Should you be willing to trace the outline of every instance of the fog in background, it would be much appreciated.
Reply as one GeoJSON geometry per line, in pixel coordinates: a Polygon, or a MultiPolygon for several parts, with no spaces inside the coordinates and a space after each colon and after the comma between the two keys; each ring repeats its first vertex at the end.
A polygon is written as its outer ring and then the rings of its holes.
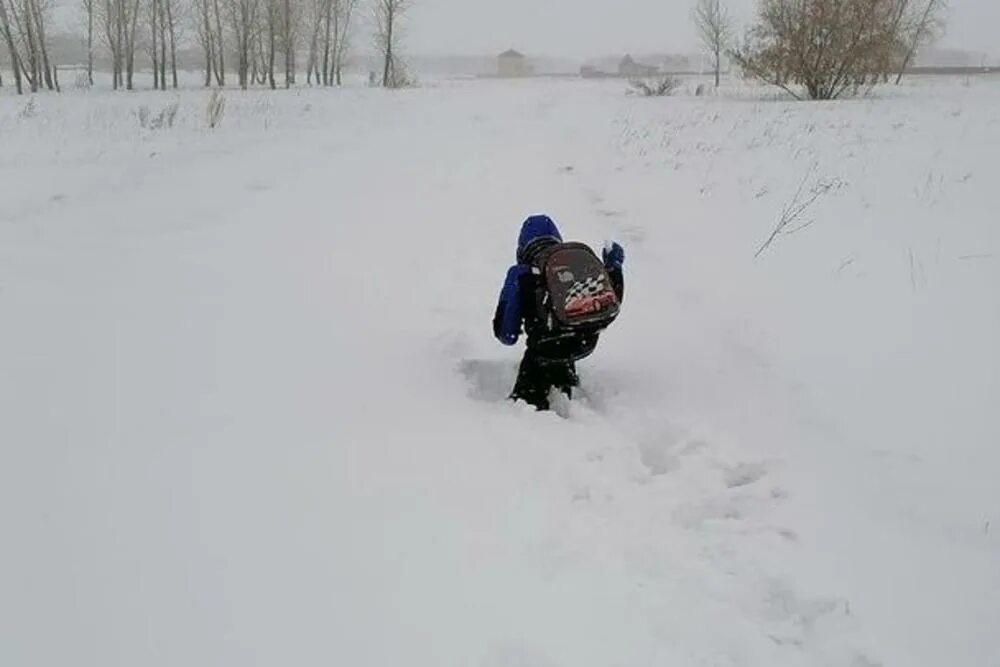
{"type": "MultiPolygon", "coordinates": [[[[404,57],[417,70],[468,74],[490,72],[495,68],[494,55],[512,47],[526,54],[539,72],[576,73],[580,64],[630,53],[639,58],[668,54],[692,56],[702,52],[690,18],[694,0],[619,0],[615,2],[588,0],[412,0],[404,22],[402,46],[404,57]]],[[[917,57],[918,65],[1000,66],[1000,0],[949,0],[945,36],[917,57]]],[[[64,65],[85,61],[83,0],[53,0],[50,45],[54,60],[64,65]]],[[[349,68],[363,71],[374,67],[372,57],[372,0],[360,0],[354,22],[349,68]]],[[[183,18],[178,35],[179,59],[182,68],[195,69],[201,66],[202,56],[189,18],[183,18]]],[[[753,19],[756,0],[725,0],[740,35],[753,19]]],[[[97,67],[107,68],[107,54],[98,34],[97,67]]],[[[0,64],[6,61],[6,49],[0,49],[0,64]]],[[[141,47],[138,59],[145,63],[146,51],[141,47]]]]}
{"type": "MultiPolygon", "coordinates": [[[[699,49],[690,18],[691,0],[516,0],[415,0],[409,21],[408,48],[415,53],[440,54],[489,54],[513,47],[530,54],[584,58],[605,53],[642,52],[691,52],[699,49]]],[[[952,0],[947,34],[938,46],[983,52],[995,56],[1000,55],[1000,0],[952,0]]],[[[741,26],[752,17],[756,0],[728,0],[730,11],[741,26]]]]}

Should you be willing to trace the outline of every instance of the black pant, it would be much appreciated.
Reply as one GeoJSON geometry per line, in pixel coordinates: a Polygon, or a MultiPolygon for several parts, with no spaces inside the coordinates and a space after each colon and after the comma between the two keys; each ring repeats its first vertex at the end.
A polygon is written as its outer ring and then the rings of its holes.
{"type": "Polygon", "coordinates": [[[510,398],[514,400],[523,400],[539,410],[548,410],[550,406],[548,397],[551,389],[556,388],[570,398],[572,397],[572,389],[580,384],[573,361],[564,362],[541,360],[530,346],[525,352],[519,368],[517,379],[510,398]]]}

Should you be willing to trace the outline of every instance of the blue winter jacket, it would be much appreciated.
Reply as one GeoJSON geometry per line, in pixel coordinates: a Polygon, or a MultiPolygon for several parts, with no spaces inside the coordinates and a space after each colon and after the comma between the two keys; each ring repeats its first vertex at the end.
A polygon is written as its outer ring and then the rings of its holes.
{"type": "Polygon", "coordinates": [[[494,333],[497,339],[505,345],[515,345],[522,330],[523,316],[521,306],[520,286],[522,277],[530,273],[530,266],[526,263],[531,250],[540,245],[562,242],[562,237],[555,223],[547,215],[534,215],[525,220],[519,234],[516,257],[517,263],[509,268],[500,293],[493,323],[494,333]]]}

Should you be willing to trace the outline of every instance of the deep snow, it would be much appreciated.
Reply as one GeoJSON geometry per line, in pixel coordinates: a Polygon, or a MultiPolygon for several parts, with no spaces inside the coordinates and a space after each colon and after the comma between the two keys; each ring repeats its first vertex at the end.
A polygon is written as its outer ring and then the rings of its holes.
{"type": "Polygon", "coordinates": [[[1000,242],[996,156],[1000,147],[1000,80],[913,82],[870,99],[827,104],[790,103],[740,89],[716,98],[626,98],[619,82],[436,82],[394,95],[366,89],[228,93],[222,127],[205,129],[205,92],[113,94],[96,91],[0,102],[0,665],[386,665],[503,667],[696,665],[993,666],[1000,656],[1000,452],[1000,242]],[[552,415],[505,403],[519,353],[491,340],[489,320],[521,219],[534,211],[552,214],[567,236],[593,243],[616,237],[627,251],[625,312],[581,370],[585,395],[552,415]],[[787,235],[753,258],[802,183],[828,186],[787,235]],[[157,112],[176,98],[180,107],[172,129],[140,128],[139,107],[157,112]]]}

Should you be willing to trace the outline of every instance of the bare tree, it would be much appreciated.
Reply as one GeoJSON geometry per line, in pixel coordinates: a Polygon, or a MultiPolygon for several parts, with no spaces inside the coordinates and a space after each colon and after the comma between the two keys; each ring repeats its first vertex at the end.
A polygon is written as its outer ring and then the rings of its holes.
{"type": "Polygon", "coordinates": [[[43,85],[50,90],[55,90],[53,71],[49,61],[46,27],[49,7],[45,0],[0,0],[0,27],[7,45],[15,75],[15,82],[19,91],[23,93],[23,83],[27,83],[30,90],[36,93],[43,85]]]}
{"type": "Polygon", "coordinates": [[[896,0],[898,4],[897,33],[905,46],[905,53],[900,63],[895,81],[896,85],[900,84],[905,71],[911,64],[919,49],[928,42],[936,38],[943,29],[943,14],[947,6],[945,0],[896,0]]]}
{"type": "Polygon", "coordinates": [[[140,6],[140,0],[125,0],[122,4],[126,7],[125,20],[123,28],[125,51],[125,82],[127,90],[134,90],[135,57],[138,43],[138,35],[137,31],[140,6]]]}
{"type": "Polygon", "coordinates": [[[196,4],[192,7],[196,33],[198,41],[202,48],[205,60],[205,87],[210,87],[213,82],[213,74],[218,85],[224,85],[224,37],[221,31],[222,26],[218,21],[216,11],[218,7],[217,1],[209,0],[195,0],[196,4]]]}
{"type": "Polygon", "coordinates": [[[213,63],[215,58],[214,45],[212,38],[212,32],[211,23],[209,19],[208,4],[207,0],[196,0],[193,15],[194,25],[198,43],[202,49],[205,64],[204,69],[205,76],[204,83],[205,88],[211,86],[212,82],[213,63]]]}
{"type": "Polygon", "coordinates": [[[286,89],[295,83],[295,72],[296,66],[295,59],[298,18],[299,3],[292,0],[282,0],[281,32],[280,36],[283,49],[284,63],[284,84],[286,89]]]}
{"type": "Polygon", "coordinates": [[[98,8],[102,29],[102,38],[110,55],[112,72],[112,88],[116,90],[120,87],[121,63],[120,23],[118,13],[120,3],[119,0],[104,0],[98,8]]]}
{"type": "Polygon", "coordinates": [[[732,35],[732,22],[726,7],[722,4],[722,0],[697,0],[693,13],[693,19],[703,46],[713,56],[713,63],[716,89],[720,84],[722,57],[728,48],[732,35]]]}
{"type": "Polygon", "coordinates": [[[311,84],[314,78],[317,83],[325,86],[340,85],[342,81],[342,72],[349,47],[350,35],[353,24],[352,20],[357,6],[357,0],[311,0],[309,7],[308,19],[310,26],[309,57],[307,63],[307,82],[311,84]]]}
{"type": "Polygon", "coordinates": [[[357,0],[335,0],[335,35],[332,64],[333,69],[331,78],[337,86],[342,85],[342,76],[345,63],[349,53],[354,14],[357,6],[357,0]]]}
{"type": "Polygon", "coordinates": [[[133,81],[137,43],[137,27],[141,7],[139,0],[105,0],[97,7],[103,30],[102,37],[111,56],[113,88],[117,90],[124,85],[130,91],[133,87],[133,81]]]}
{"type": "MultiPolygon", "coordinates": [[[[170,56],[171,82],[172,88],[178,89],[178,76],[176,51],[178,20],[178,13],[175,7],[177,0],[162,0],[165,11],[164,19],[162,23],[166,27],[170,56]]],[[[164,67],[166,60],[164,57],[164,67]]]]}
{"type": "Polygon", "coordinates": [[[237,74],[240,87],[245,90],[251,82],[251,74],[255,78],[257,73],[252,71],[257,59],[255,52],[256,47],[258,15],[261,0],[227,0],[227,7],[237,60],[237,74]]]}
{"type": "Polygon", "coordinates": [[[0,30],[6,43],[9,55],[11,65],[14,75],[17,94],[23,94],[22,67],[20,60],[20,55],[17,48],[9,15],[5,4],[6,0],[0,0],[0,30]]]}
{"type": "Polygon", "coordinates": [[[83,0],[83,7],[85,15],[86,27],[87,61],[87,72],[88,84],[93,87],[94,81],[93,77],[94,63],[94,18],[95,0],[83,0]]]}
{"type": "Polygon", "coordinates": [[[399,88],[408,84],[406,73],[398,52],[401,39],[402,20],[410,5],[410,0],[375,0],[374,15],[376,28],[375,39],[375,44],[377,51],[383,62],[382,86],[386,88],[399,88]]]}
{"type": "Polygon", "coordinates": [[[46,86],[50,91],[56,88],[54,83],[53,70],[49,60],[46,33],[46,20],[48,5],[45,0],[26,0],[25,5],[30,15],[29,23],[34,22],[37,49],[40,55],[40,65],[46,86]]]}
{"type": "Polygon", "coordinates": [[[331,54],[333,51],[333,40],[335,21],[335,5],[338,0],[325,0],[322,6],[323,13],[321,20],[322,27],[321,32],[322,53],[320,74],[323,86],[327,86],[331,84],[329,75],[330,71],[331,54]]]}
{"type": "Polygon", "coordinates": [[[308,0],[307,20],[309,32],[309,47],[306,68],[307,84],[312,85],[314,73],[318,72],[318,51],[322,24],[325,11],[325,3],[330,0],[308,0]]]}
{"type": "Polygon", "coordinates": [[[161,0],[149,0],[149,4],[148,8],[150,19],[151,36],[150,45],[150,55],[154,80],[154,90],[160,88],[160,43],[162,35],[162,31],[159,22],[162,13],[160,8],[161,0]]]}
{"type": "Polygon", "coordinates": [[[794,88],[801,85],[810,99],[835,99],[849,92],[857,92],[885,80],[889,72],[894,72],[906,51],[894,23],[897,0],[759,0],[757,23],[748,33],[742,45],[730,53],[746,74],[780,87],[797,99],[802,98],[794,88]]]}
{"type": "Polygon", "coordinates": [[[262,23],[259,40],[261,48],[262,72],[262,83],[266,81],[272,90],[276,88],[275,65],[278,38],[284,32],[281,23],[283,16],[282,6],[285,0],[263,0],[265,4],[264,11],[261,15],[262,23]]]}
{"type": "Polygon", "coordinates": [[[225,53],[225,35],[223,31],[223,25],[221,17],[220,0],[211,0],[215,23],[215,27],[213,40],[215,45],[215,53],[217,57],[217,61],[215,65],[216,81],[218,86],[224,87],[226,82],[225,53]]]}

